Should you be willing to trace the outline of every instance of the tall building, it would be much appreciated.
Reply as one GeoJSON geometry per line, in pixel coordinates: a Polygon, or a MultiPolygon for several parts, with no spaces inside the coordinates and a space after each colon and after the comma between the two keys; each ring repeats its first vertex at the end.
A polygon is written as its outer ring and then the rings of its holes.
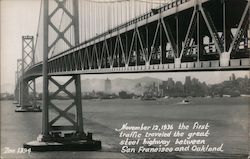
{"type": "Polygon", "coordinates": [[[191,78],[190,76],[186,76],[185,80],[184,89],[185,95],[188,96],[192,89],[192,85],[191,78]]]}
{"type": "Polygon", "coordinates": [[[170,96],[172,94],[175,87],[175,83],[172,78],[168,78],[168,80],[167,81],[163,81],[161,87],[162,95],[165,96],[170,96]]]}
{"type": "Polygon", "coordinates": [[[174,88],[175,84],[175,83],[172,78],[168,78],[167,84],[167,88],[168,90],[172,90],[174,88]]]}
{"type": "Polygon", "coordinates": [[[105,81],[104,88],[104,93],[111,93],[112,92],[111,81],[111,80],[107,78],[105,81]]]}

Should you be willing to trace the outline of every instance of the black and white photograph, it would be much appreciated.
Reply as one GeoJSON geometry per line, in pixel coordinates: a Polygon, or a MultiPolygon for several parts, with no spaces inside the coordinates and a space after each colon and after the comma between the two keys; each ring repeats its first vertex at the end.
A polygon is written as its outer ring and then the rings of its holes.
{"type": "Polygon", "coordinates": [[[249,24],[250,16],[250,0],[245,0],[0,0],[0,129],[0,159],[250,159],[250,28],[249,24]]]}

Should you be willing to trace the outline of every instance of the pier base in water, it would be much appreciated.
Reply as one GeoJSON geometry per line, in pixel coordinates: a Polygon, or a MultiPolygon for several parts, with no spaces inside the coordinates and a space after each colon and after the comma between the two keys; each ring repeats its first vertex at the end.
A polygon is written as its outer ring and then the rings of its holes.
{"type": "Polygon", "coordinates": [[[42,109],[39,107],[34,108],[32,107],[27,107],[23,108],[19,106],[19,108],[17,105],[17,109],[16,107],[15,112],[42,112],[42,109]]]}
{"type": "Polygon", "coordinates": [[[24,144],[23,147],[28,149],[31,148],[31,151],[93,151],[100,150],[101,148],[101,141],[94,141],[96,140],[89,141],[85,140],[81,140],[79,141],[62,143],[56,142],[44,142],[34,141],[27,143],[24,144]]]}
{"type": "Polygon", "coordinates": [[[23,147],[27,149],[31,149],[31,151],[96,151],[101,149],[102,148],[101,143],[101,141],[95,140],[92,139],[92,133],[87,133],[89,134],[86,138],[86,139],[71,140],[67,140],[63,141],[62,138],[60,140],[56,140],[56,138],[49,138],[45,141],[40,141],[38,140],[29,142],[24,144],[23,147]]]}
{"type": "Polygon", "coordinates": [[[20,102],[16,101],[13,101],[13,104],[18,104],[20,102]]]}

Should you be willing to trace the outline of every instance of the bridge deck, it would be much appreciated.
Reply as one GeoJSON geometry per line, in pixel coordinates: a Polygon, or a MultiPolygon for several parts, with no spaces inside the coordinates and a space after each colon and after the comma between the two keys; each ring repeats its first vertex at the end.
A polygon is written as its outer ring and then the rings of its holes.
{"type": "MultiPolygon", "coordinates": [[[[177,0],[158,9],[152,11],[93,38],[81,44],[48,59],[48,73],[51,75],[91,74],[114,73],[152,72],[176,72],[199,71],[213,71],[236,70],[248,70],[250,65],[249,60],[249,34],[239,35],[245,38],[244,41],[235,40],[234,42],[227,37],[224,43],[224,49],[216,45],[216,37],[221,42],[219,34],[223,34],[222,16],[221,13],[222,4],[220,0],[215,1],[207,0],[198,1],[188,0],[177,0]],[[191,19],[197,19],[197,24],[200,20],[200,29],[196,28],[197,34],[200,33],[199,38],[193,32],[192,36],[188,34],[188,30],[192,30],[195,20],[191,19]],[[229,53],[228,63],[223,64],[224,58],[220,56],[223,53],[229,53]],[[241,45],[238,49],[228,52],[229,48],[229,44],[236,45],[241,45]],[[171,50],[167,50],[167,44],[176,44],[175,50],[173,45],[171,50]],[[191,43],[185,48],[184,42],[188,41],[195,41],[190,47],[191,43]],[[205,21],[207,20],[210,24],[210,32],[205,21]],[[208,38],[209,43],[204,44],[204,38],[208,38]],[[217,16],[214,15],[214,8],[215,7],[217,16]],[[197,18],[193,18],[196,14],[200,14],[197,18]],[[178,27],[177,23],[181,23],[180,28],[178,27]],[[163,22],[159,22],[162,17],[163,22]],[[173,34],[171,39],[169,34],[173,34]],[[178,21],[176,17],[180,16],[178,21]],[[200,6],[199,10],[196,6],[200,6]],[[186,53],[182,55],[186,50],[186,53]]],[[[229,30],[236,27],[242,22],[242,29],[238,31],[243,33],[244,29],[247,25],[247,13],[242,20],[240,16],[244,14],[242,9],[236,8],[232,16],[228,11],[227,21],[228,28],[223,28],[229,30]],[[233,19],[229,20],[229,16],[233,19]]],[[[42,62],[32,65],[24,74],[25,78],[30,79],[41,75],[42,71],[42,62]]],[[[245,0],[240,0],[237,7],[246,7],[245,10],[249,7],[249,2],[245,0]]],[[[230,0],[226,8],[230,9],[235,5],[236,1],[230,0]]]]}
{"type": "MultiPolygon", "coordinates": [[[[249,58],[245,58],[243,59],[231,59],[229,65],[227,66],[220,66],[220,61],[218,60],[211,61],[189,62],[182,63],[181,62],[180,67],[175,67],[174,63],[170,64],[154,65],[144,66],[146,65],[140,66],[119,67],[113,68],[89,69],[86,70],[82,69],[74,69],[70,71],[57,71],[49,73],[49,75],[62,75],[83,74],[102,74],[123,73],[131,73],[162,72],[186,72],[207,71],[220,71],[241,70],[249,70],[249,67],[250,63],[249,58]]],[[[24,75],[25,78],[30,79],[40,76],[42,76],[42,64],[33,66],[33,69],[28,70],[24,75]]]]}

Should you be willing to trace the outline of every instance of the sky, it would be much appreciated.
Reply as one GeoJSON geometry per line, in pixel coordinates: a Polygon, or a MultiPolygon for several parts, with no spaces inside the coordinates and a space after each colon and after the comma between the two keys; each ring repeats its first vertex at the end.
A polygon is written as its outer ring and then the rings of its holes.
{"type": "MultiPolygon", "coordinates": [[[[1,68],[1,92],[13,92],[14,88],[15,80],[15,73],[17,65],[17,59],[21,57],[22,41],[21,37],[24,35],[36,35],[40,6],[40,0],[0,0],[0,38],[1,68]]],[[[203,72],[195,73],[197,72],[189,73],[159,73],[137,74],[126,74],[104,75],[86,75],[82,76],[82,79],[101,78],[109,78],[113,79],[118,78],[139,78],[145,76],[153,77],[158,78],[164,80],[171,77],[175,80],[183,81],[185,78],[185,76],[190,76],[195,77],[210,84],[217,83],[229,78],[232,73],[235,73],[236,77],[243,77],[250,74],[246,71],[237,71],[235,72],[203,72]]]]}
{"type": "Polygon", "coordinates": [[[1,48],[0,53],[1,51],[1,92],[11,92],[13,91],[8,89],[14,89],[15,77],[15,73],[17,65],[17,59],[21,57],[22,45],[22,41],[21,37],[24,35],[36,35],[37,22],[39,11],[39,0],[0,0],[0,22],[1,48]]]}

